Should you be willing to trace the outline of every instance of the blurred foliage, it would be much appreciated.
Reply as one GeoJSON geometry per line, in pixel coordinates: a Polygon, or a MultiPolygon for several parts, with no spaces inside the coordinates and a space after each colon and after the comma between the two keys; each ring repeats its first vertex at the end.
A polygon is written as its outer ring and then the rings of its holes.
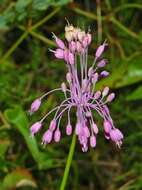
{"type": "MultiPolygon", "coordinates": [[[[67,189],[94,190],[142,190],[142,128],[142,59],[142,0],[131,1],[125,0],[116,1],[110,0],[83,1],[59,0],[1,0],[0,3],[0,104],[0,190],[7,190],[18,189],[22,190],[35,189],[47,190],[58,189],[63,173],[71,139],[64,137],[59,144],[51,144],[44,149],[39,143],[42,135],[38,134],[35,140],[29,137],[29,127],[32,122],[36,120],[62,98],[59,94],[50,96],[37,115],[32,118],[28,116],[27,111],[33,99],[37,97],[45,91],[58,87],[65,77],[65,73],[66,69],[64,63],[53,58],[47,49],[56,46],[52,40],[51,31],[63,38],[64,27],[66,23],[65,17],[73,24],[83,28],[90,28],[94,36],[93,42],[90,51],[90,60],[91,60],[96,47],[101,42],[106,38],[109,44],[109,48],[105,55],[110,62],[106,68],[112,73],[108,79],[104,79],[98,84],[97,88],[101,88],[105,85],[109,86],[117,93],[117,98],[111,107],[112,116],[116,124],[123,132],[125,136],[124,142],[122,150],[118,151],[113,145],[104,140],[102,130],[100,133],[97,144],[97,148],[85,154],[81,152],[78,143],[77,145],[69,179],[67,189]]],[[[100,126],[103,124],[98,120],[100,126]]]]}

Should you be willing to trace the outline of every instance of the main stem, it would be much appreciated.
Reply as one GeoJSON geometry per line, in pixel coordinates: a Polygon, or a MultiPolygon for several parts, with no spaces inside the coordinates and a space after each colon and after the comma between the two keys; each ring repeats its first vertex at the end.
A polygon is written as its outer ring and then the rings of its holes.
{"type": "Polygon", "coordinates": [[[64,173],[61,184],[60,189],[60,190],[64,190],[66,185],[69,173],[70,168],[72,161],[73,156],[75,148],[76,140],[76,134],[74,133],[72,138],[72,142],[71,143],[69,152],[66,165],[64,172],[64,173]]]}

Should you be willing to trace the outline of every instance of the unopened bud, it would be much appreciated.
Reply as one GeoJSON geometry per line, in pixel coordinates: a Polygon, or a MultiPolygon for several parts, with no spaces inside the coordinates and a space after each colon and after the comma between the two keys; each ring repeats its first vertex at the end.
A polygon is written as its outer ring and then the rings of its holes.
{"type": "Polygon", "coordinates": [[[95,73],[92,78],[92,83],[96,83],[98,80],[98,75],[99,77],[98,73],[95,73]]]}
{"type": "Polygon", "coordinates": [[[102,68],[106,65],[107,61],[105,60],[101,60],[97,65],[98,68],[102,68]]]}
{"type": "Polygon", "coordinates": [[[61,138],[61,133],[59,129],[57,129],[54,134],[54,140],[55,142],[59,142],[61,138]]]}
{"type": "Polygon", "coordinates": [[[74,53],[76,50],[76,42],[72,41],[69,43],[69,50],[74,53]]]}
{"type": "Polygon", "coordinates": [[[93,68],[91,66],[88,71],[88,76],[91,77],[93,73],[93,68]]]}
{"type": "Polygon", "coordinates": [[[99,74],[103,77],[107,77],[109,74],[109,72],[107,71],[103,71],[99,74]]]}
{"type": "Polygon", "coordinates": [[[67,135],[71,135],[72,133],[72,128],[71,124],[68,124],[66,127],[66,133],[67,135]]]}
{"type": "Polygon", "coordinates": [[[79,33],[78,31],[78,39],[81,43],[82,41],[85,36],[85,32],[84,31],[80,31],[79,33]]]}
{"type": "Polygon", "coordinates": [[[95,54],[96,58],[99,58],[102,54],[103,53],[105,48],[107,45],[108,44],[104,43],[98,47],[95,54]]]}
{"type": "Polygon", "coordinates": [[[59,48],[64,49],[65,47],[65,46],[64,42],[60,39],[53,33],[53,37],[55,38],[56,43],[59,48]]]}
{"type": "Polygon", "coordinates": [[[90,146],[93,148],[97,147],[96,146],[96,137],[92,135],[90,138],[90,146]]]}
{"type": "Polygon", "coordinates": [[[74,64],[75,60],[74,59],[74,54],[70,52],[69,52],[68,56],[69,62],[71,65],[74,64]]]}
{"type": "Polygon", "coordinates": [[[70,82],[71,84],[72,79],[71,74],[69,72],[66,74],[66,78],[69,84],[70,82]]]}
{"type": "Polygon", "coordinates": [[[29,112],[32,114],[32,113],[37,111],[39,108],[41,104],[41,100],[40,99],[36,99],[36,101],[35,99],[31,105],[31,107],[29,112]]]}
{"type": "Polygon", "coordinates": [[[107,98],[107,102],[112,102],[112,101],[115,97],[115,93],[111,93],[107,98]]]}
{"type": "Polygon", "coordinates": [[[103,90],[102,95],[104,98],[107,94],[108,96],[109,91],[109,87],[105,87],[103,90]]]}
{"type": "Polygon", "coordinates": [[[65,83],[64,82],[61,84],[61,88],[64,93],[66,92],[67,88],[65,83]]]}
{"type": "Polygon", "coordinates": [[[66,40],[69,42],[73,40],[73,32],[71,31],[67,32],[66,31],[65,36],[66,40]]]}
{"type": "Polygon", "coordinates": [[[76,49],[78,53],[81,53],[83,49],[81,44],[78,40],[76,43],[76,49]]]}
{"type": "Polygon", "coordinates": [[[95,98],[96,100],[100,98],[101,94],[101,91],[97,91],[94,96],[94,100],[95,98]]]}
{"type": "Polygon", "coordinates": [[[55,57],[59,59],[63,59],[64,57],[64,51],[61,49],[56,49],[54,53],[55,57]]]}

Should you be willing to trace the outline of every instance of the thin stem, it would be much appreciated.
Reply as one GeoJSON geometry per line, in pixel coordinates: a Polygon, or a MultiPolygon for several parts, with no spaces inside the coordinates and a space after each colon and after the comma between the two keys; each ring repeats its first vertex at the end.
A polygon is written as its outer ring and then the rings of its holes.
{"type": "Polygon", "coordinates": [[[105,2],[107,6],[108,10],[111,10],[111,4],[109,0],[105,0],[105,2]]]}
{"type": "Polygon", "coordinates": [[[59,88],[49,91],[41,96],[40,99],[42,99],[46,97],[48,95],[53,92],[63,90],[60,88],[59,88]]]}
{"type": "Polygon", "coordinates": [[[142,4],[132,3],[126,3],[128,4],[124,4],[114,9],[112,13],[113,13],[113,14],[118,12],[122,10],[124,11],[124,9],[131,8],[133,8],[142,9],[142,4]]]}
{"type": "Polygon", "coordinates": [[[34,29],[40,26],[46,22],[48,20],[54,16],[60,9],[59,7],[57,8],[52,12],[41,20],[32,26],[32,29],[34,29]]]}
{"type": "Polygon", "coordinates": [[[75,148],[76,140],[76,134],[74,133],[72,138],[72,142],[71,143],[69,152],[66,165],[64,172],[64,173],[61,184],[60,189],[60,190],[64,190],[66,185],[69,173],[70,168],[72,161],[75,148]]]}
{"type": "Polygon", "coordinates": [[[56,46],[54,42],[46,37],[40,34],[35,32],[36,31],[30,31],[29,33],[34,37],[38,39],[47,44],[55,47],[56,46]]]}
{"type": "Polygon", "coordinates": [[[102,18],[101,13],[101,7],[100,0],[96,0],[97,6],[97,13],[98,21],[97,19],[98,29],[98,42],[99,44],[102,40],[102,20],[101,16],[102,18]]]}
{"type": "Polygon", "coordinates": [[[19,39],[18,37],[18,39],[12,46],[5,54],[0,61],[0,63],[4,62],[12,53],[18,46],[27,36],[28,35],[28,31],[25,31],[20,37],[19,39]]]}
{"type": "Polygon", "coordinates": [[[113,17],[110,18],[112,19],[110,19],[112,23],[116,25],[116,26],[122,30],[130,36],[136,39],[141,42],[142,42],[138,35],[137,34],[126,27],[120,22],[113,17]]]}

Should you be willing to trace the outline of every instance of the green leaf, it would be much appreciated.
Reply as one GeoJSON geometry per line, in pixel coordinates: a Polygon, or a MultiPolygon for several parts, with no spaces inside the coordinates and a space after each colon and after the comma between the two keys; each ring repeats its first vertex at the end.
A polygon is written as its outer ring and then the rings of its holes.
{"type": "Polygon", "coordinates": [[[41,10],[46,10],[51,4],[51,0],[41,0],[43,1],[39,0],[34,0],[33,3],[33,9],[43,11],[41,10]]]}
{"type": "Polygon", "coordinates": [[[2,184],[1,189],[2,190],[8,190],[12,189],[16,187],[29,186],[33,187],[37,187],[36,183],[31,174],[28,170],[24,169],[18,169],[14,171],[5,176],[5,177],[2,184]]]}
{"type": "Polygon", "coordinates": [[[0,30],[4,30],[8,29],[6,21],[4,16],[2,15],[0,15],[0,30]]]}
{"type": "Polygon", "coordinates": [[[10,146],[10,141],[8,140],[0,140],[0,157],[4,159],[5,155],[5,152],[7,151],[9,144],[10,146]]]}
{"type": "Polygon", "coordinates": [[[20,13],[20,12],[26,8],[32,1],[33,0],[18,0],[15,7],[16,11],[20,13]]]}
{"type": "Polygon", "coordinates": [[[135,90],[129,95],[125,98],[128,100],[137,100],[142,99],[142,86],[139,87],[135,90]]]}
{"type": "Polygon", "coordinates": [[[41,0],[43,1],[39,0],[34,0],[33,3],[33,9],[38,10],[40,11],[45,10],[50,6],[60,6],[66,4],[70,2],[72,2],[72,0],[41,0]]]}
{"type": "Polygon", "coordinates": [[[55,6],[59,5],[57,6],[61,5],[64,5],[68,3],[74,1],[72,0],[52,0],[52,5],[57,5],[55,6]]]}
{"type": "Polygon", "coordinates": [[[22,109],[22,108],[18,106],[12,109],[7,109],[4,114],[7,120],[13,124],[16,128],[23,136],[26,142],[27,146],[29,149],[35,161],[37,162],[39,169],[43,169],[52,167],[53,163],[52,165],[53,162],[50,154],[46,154],[40,151],[36,142],[35,138],[31,138],[30,135],[28,126],[28,120],[25,113],[22,109]]]}

